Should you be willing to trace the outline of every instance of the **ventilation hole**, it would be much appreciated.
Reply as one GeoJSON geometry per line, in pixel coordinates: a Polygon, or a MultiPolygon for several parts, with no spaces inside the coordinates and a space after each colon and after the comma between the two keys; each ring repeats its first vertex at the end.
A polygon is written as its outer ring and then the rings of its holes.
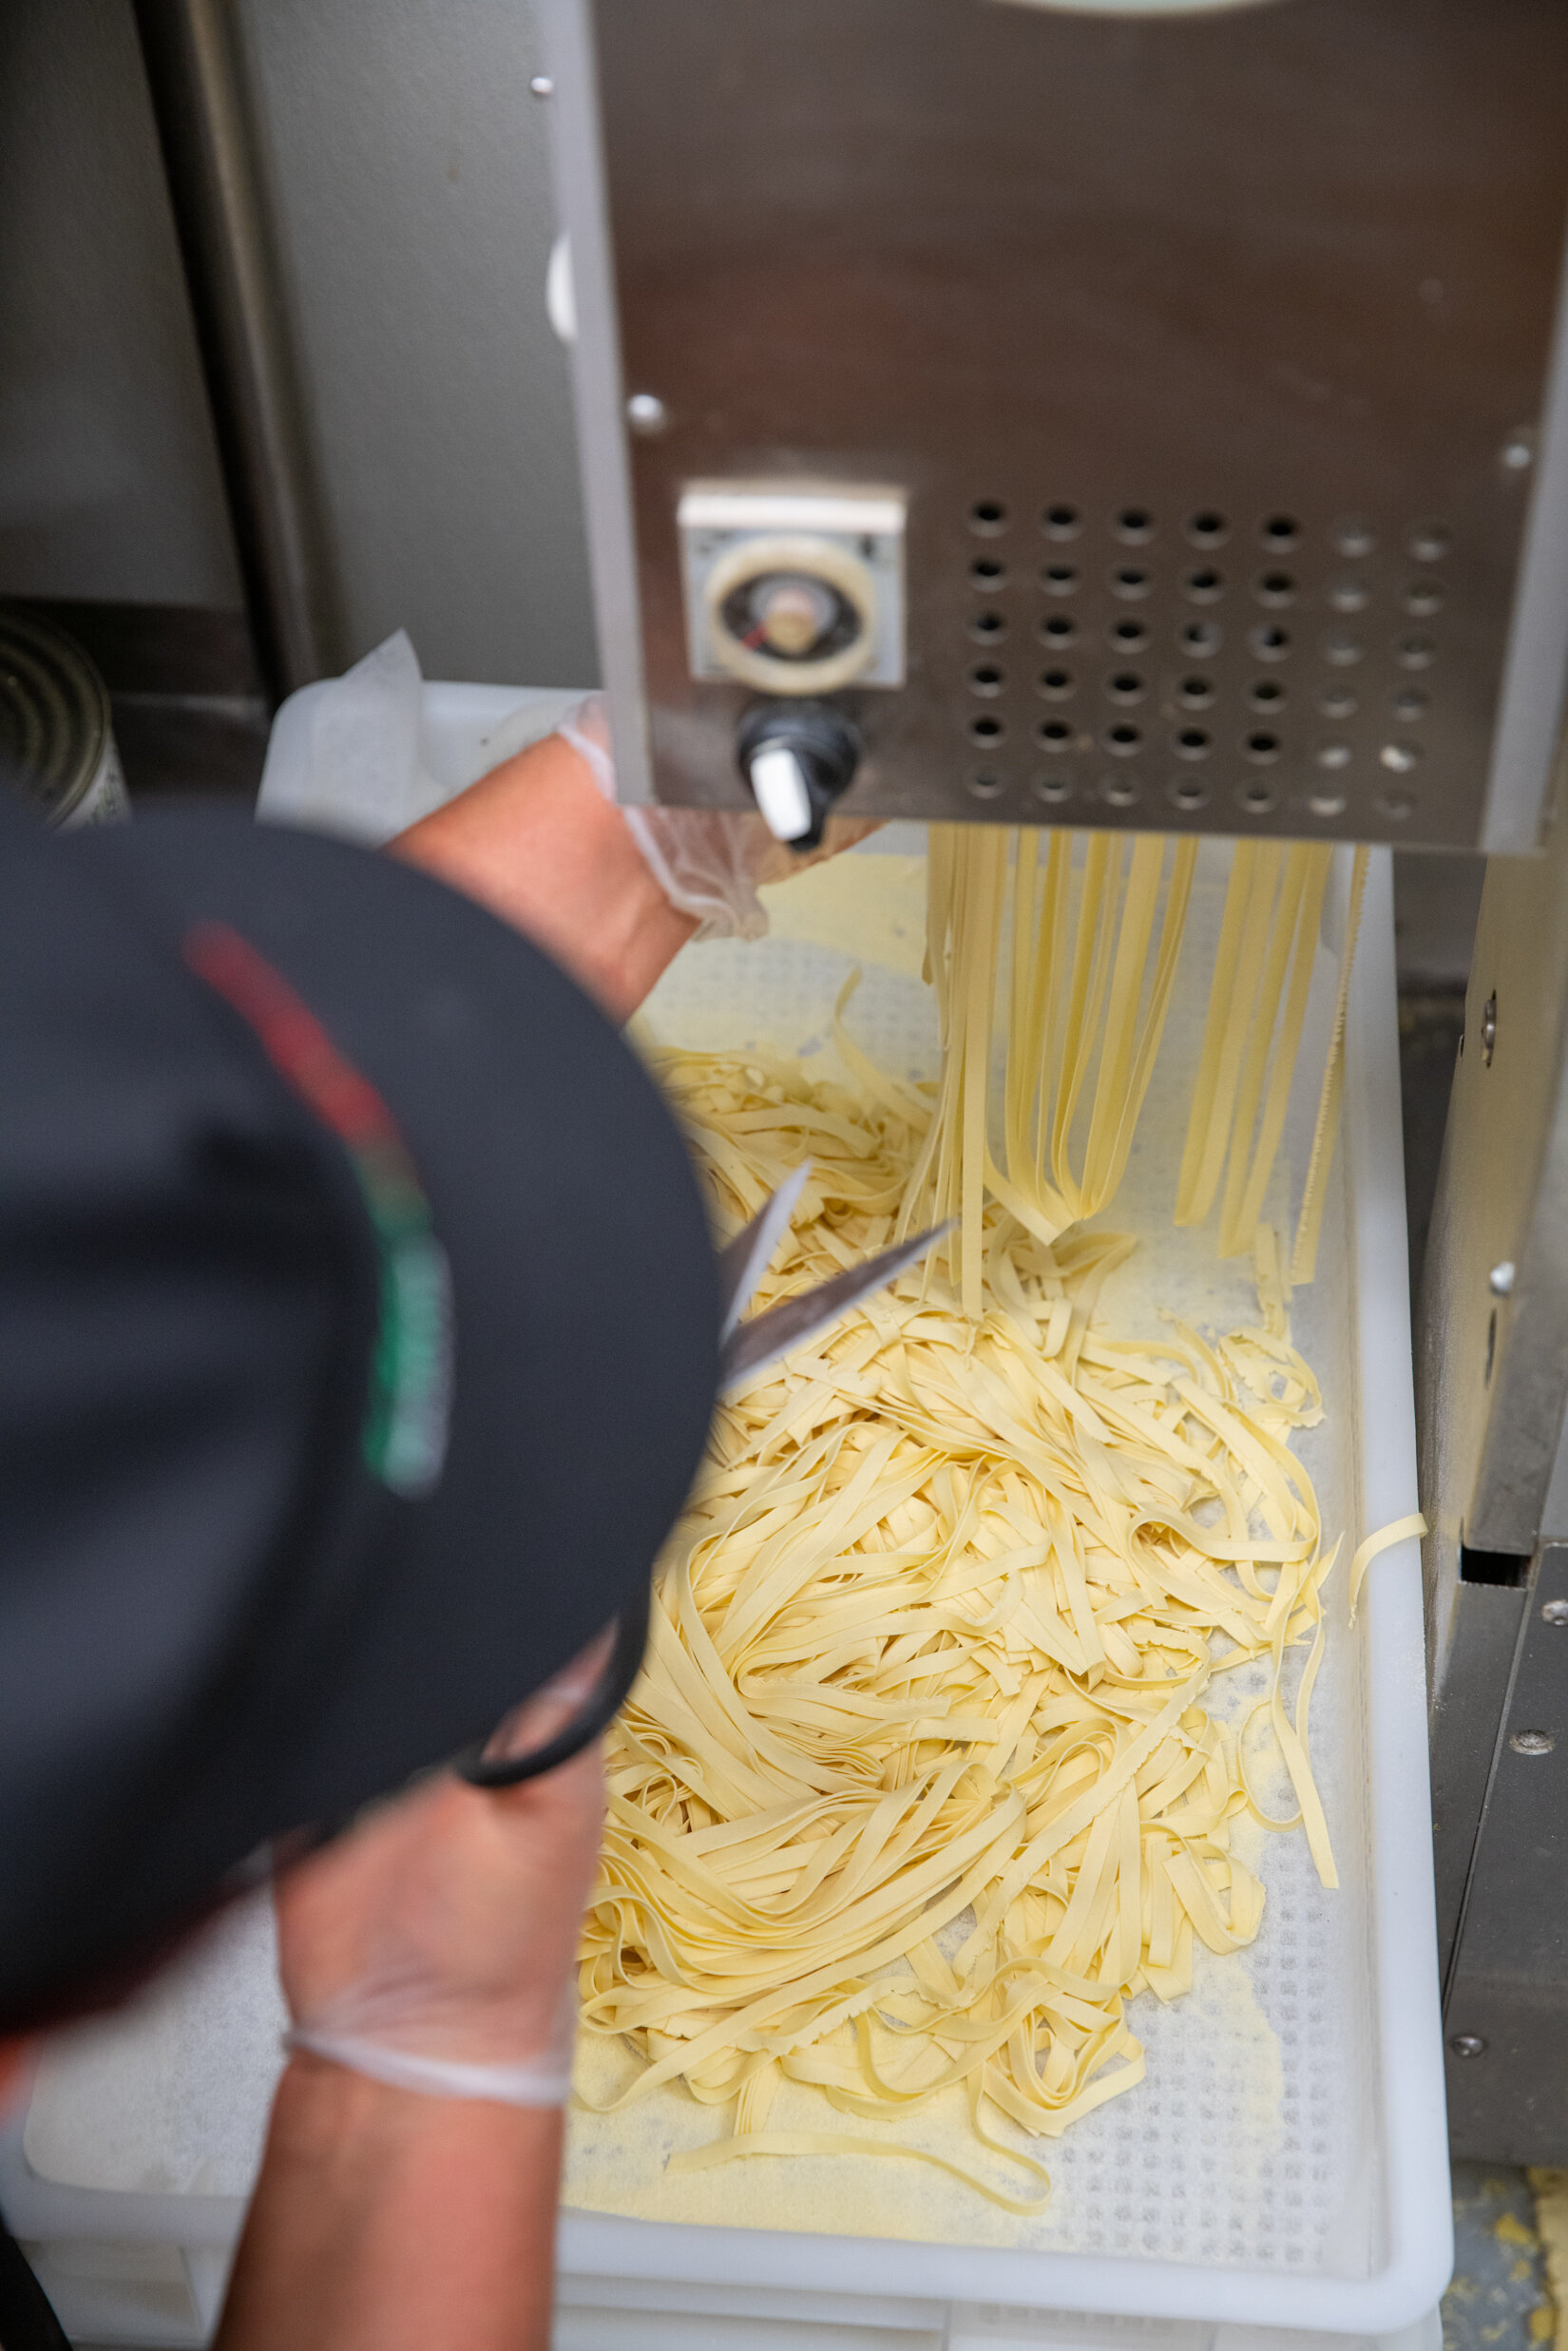
{"type": "Polygon", "coordinates": [[[1294,601],[1297,585],[1294,576],[1285,571],[1273,570],[1264,573],[1258,580],[1256,593],[1259,602],[1270,606],[1282,606],[1294,601]]]}
{"type": "Polygon", "coordinates": [[[1364,658],[1365,647],[1361,640],[1348,632],[1335,631],[1325,636],[1322,642],[1323,658],[1332,665],[1342,667],[1353,666],[1364,658]]]}
{"type": "Polygon", "coordinates": [[[1111,698],[1122,704],[1140,700],[1147,691],[1145,679],[1139,674],[1129,670],[1113,674],[1106,682],[1106,692],[1111,698]]]}
{"type": "Polygon", "coordinates": [[[1205,707],[1214,700],[1215,689],[1212,680],[1203,677],[1191,677],[1181,680],[1177,689],[1177,699],[1183,707],[1193,709],[1205,707]]]}
{"type": "Polygon", "coordinates": [[[1419,765],[1423,753],[1418,745],[1398,741],[1390,741],[1382,746],[1378,755],[1380,766],[1396,774],[1408,774],[1419,765]]]}
{"type": "Polygon", "coordinates": [[[1061,719],[1042,721],[1037,730],[1037,739],[1043,748],[1061,750],[1072,745],[1074,737],[1074,732],[1070,724],[1061,719]]]}
{"type": "Polygon", "coordinates": [[[1003,720],[993,715],[976,716],[969,723],[968,732],[971,740],[978,745],[990,746],[1000,742],[1004,737],[1005,730],[1003,720]]]}
{"type": "Polygon", "coordinates": [[[1417,526],[1412,531],[1406,545],[1412,560],[1423,563],[1435,563],[1443,560],[1449,550],[1451,535],[1446,526],[1436,522],[1417,526]]]}
{"type": "Polygon", "coordinates": [[[995,799],[1004,790],[1006,778],[1002,771],[987,766],[972,770],[967,779],[967,788],[971,795],[980,800],[995,799]]]}
{"type": "Polygon", "coordinates": [[[1222,641],[1222,633],[1218,625],[1212,621],[1194,621],[1185,625],[1180,632],[1179,642],[1186,653],[1195,658],[1211,658],[1219,651],[1222,641]]]}
{"type": "Polygon", "coordinates": [[[1279,757],[1281,750],[1280,738],[1272,733],[1256,730],[1245,738],[1245,751],[1248,758],[1258,765],[1272,763],[1279,757]]]}
{"type": "Polygon", "coordinates": [[[1193,545],[1202,547],[1214,547],[1223,544],[1230,534],[1226,517],[1216,511],[1205,509],[1194,515],[1187,525],[1187,536],[1193,545]]]}
{"type": "Polygon", "coordinates": [[[1248,702],[1252,709],[1262,712],[1271,712],[1278,708],[1285,700],[1285,688],[1281,682],[1272,679],[1264,679],[1253,681],[1248,691],[1248,702]]]}
{"type": "Polygon", "coordinates": [[[1149,573],[1139,565],[1123,565],[1116,567],[1111,576],[1112,592],[1119,597],[1130,600],[1141,599],[1150,593],[1152,583],[1149,573]]]}
{"type": "Polygon", "coordinates": [[[1288,631],[1276,624],[1264,624],[1255,627],[1250,632],[1248,640],[1251,651],[1257,659],[1268,661],[1282,659],[1289,655],[1291,641],[1288,631]]]}
{"type": "Polygon", "coordinates": [[[1459,1570],[1460,1580],[1502,1588],[1524,1589],[1528,1583],[1531,1556],[1479,1550],[1462,1544],[1459,1570]]]}
{"type": "Polygon", "coordinates": [[[1330,609],[1340,613],[1352,614],[1364,610],[1369,600],[1369,591],[1363,581],[1355,579],[1340,579],[1329,583],[1326,600],[1330,609]]]}
{"type": "Polygon", "coordinates": [[[1190,761],[1199,760],[1207,756],[1211,747],[1211,737],[1205,730],[1194,727],[1180,730],[1176,736],[1174,747],[1178,757],[1190,761]]]}
{"type": "Polygon", "coordinates": [[[1401,666],[1412,670],[1423,670],[1431,666],[1436,655],[1436,648],[1432,639],[1419,635],[1410,635],[1400,640],[1395,649],[1395,658],[1401,666]]]}
{"type": "Polygon", "coordinates": [[[1077,681],[1073,673],[1066,668],[1055,667],[1042,672],[1037,679],[1038,691],[1042,697],[1052,699],[1061,699],[1071,696],[1076,690],[1077,681]]]}
{"type": "Polygon", "coordinates": [[[1347,718],[1354,715],[1358,707],[1357,696],[1347,687],[1335,683],[1324,687],[1316,697],[1317,708],[1325,717],[1337,720],[1347,718]]]}
{"type": "Polygon", "coordinates": [[[969,524],[972,530],[981,536],[996,536],[1006,528],[1008,521],[1007,508],[1000,501],[988,499],[975,501],[969,510],[969,524]]]}
{"type": "Polygon", "coordinates": [[[1042,516],[1042,528],[1052,538],[1064,540],[1076,537],[1081,528],[1081,519],[1079,509],[1071,504],[1058,503],[1047,506],[1042,516]]]}
{"type": "Polygon", "coordinates": [[[1299,525],[1294,518],[1280,513],[1268,518],[1261,526],[1260,535],[1266,545],[1281,551],[1293,546],[1299,536],[1299,525]]]}
{"type": "Polygon", "coordinates": [[[1106,748],[1115,755],[1123,757],[1132,755],[1140,748],[1142,740],[1141,729],[1129,722],[1121,722],[1108,729],[1105,738],[1106,748]]]}
{"type": "Polygon", "coordinates": [[[1038,634],[1042,640],[1056,648],[1065,648],[1074,642],[1077,633],[1075,621],[1066,614],[1052,614],[1045,617],[1039,625],[1038,634]]]}
{"type": "Polygon", "coordinates": [[[1342,771],[1350,764],[1352,754],[1351,746],[1342,741],[1335,740],[1322,744],[1314,755],[1316,766],[1327,771],[1342,771]]]}
{"type": "Polygon", "coordinates": [[[1406,584],[1401,599],[1403,609],[1414,618],[1430,618],[1442,610],[1444,602],[1443,592],[1436,583],[1431,581],[1416,581],[1406,584]]]}
{"type": "Polygon", "coordinates": [[[1118,621],[1112,626],[1109,633],[1112,643],[1119,648],[1128,652],[1138,651],[1148,642],[1149,632],[1146,624],[1136,620],[1126,619],[1118,621]]]}
{"type": "Polygon", "coordinates": [[[1001,560],[993,557],[977,558],[970,565],[969,576],[972,583],[982,591],[994,589],[1002,585],[1006,579],[1006,566],[1001,560]]]}
{"type": "Polygon", "coordinates": [[[978,641],[990,644],[1000,643],[1006,635],[1007,623],[1003,615],[990,610],[985,610],[974,615],[968,622],[968,635],[978,641]]]}
{"type": "Polygon", "coordinates": [[[984,662],[973,667],[969,674],[969,684],[971,692],[984,697],[994,697],[1002,693],[1005,684],[1005,674],[998,665],[984,662]]]}
{"type": "Polygon", "coordinates": [[[1209,786],[1195,777],[1183,776],[1173,779],[1166,787],[1166,797],[1177,809],[1187,812],[1196,811],[1206,805],[1209,797],[1209,786]]]}
{"type": "Polygon", "coordinates": [[[1348,560],[1364,559],[1374,551],[1376,541],[1370,526],[1360,517],[1343,518],[1330,531],[1330,543],[1337,554],[1348,560]]]}
{"type": "Polygon", "coordinates": [[[1377,809],[1385,817],[1394,822],[1402,822],[1409,817],[1415,805],[1413,797],[1408,792],[1393,791],[1380,795],[1376,802],[1377,809]]]}
{"type": "Polygon", "coordinates": [[[1257,816],[1271,812],[1277,804],[1277,793],[1271,785],[1259,780],[1239,788],[1235,795],[1236,802],[1247,813],[1257,816]]]}
{"type": "Polygon", "coordinates": [[[1101,777],[1099,786],[1099,795],[1105,804],[1116,809],[1125,809],[1136,805],[1140,796],[1141,788],[1138,778],[1127,774],[1109,774],[1101,777]]]}
{"type": "Polygon", "coordinates": [[[1309,796],[1308,805],[1310,812],[1318,818],[1330,819],[1343,815],[1348,806],[1347,796],[1342,793],[1316,793],[1309,796]]]}
{"type": "Polygon", "coordinates": [[[1207,565],[1195,568],[1185,574],[1181,583],[1183,592],[1189,600],[1203,602],[1215,601],[1223,594],[1225,583],[1223,576],[1217,569],[1207,565]]]}
{"type": "Polygon", "coordinates": [[[1154,521],[1148,510],[1135,505],[1122,509],[1117,517],[1116,526],[1118,537],[1129,544],[1145,544],[1154,536],[1154,521]]]}
{"type": "Polygon", "coordinates": [[[1394,717],[1401,724],[1414,724],[1425,717],[1429,707],[1429,698],[1421,689],[1409,688],[1397,693],[1392,698],[1390,706],[1394,717]]]}
{"type": "Polygon", "coordinates": [[[1047,806],[1060,806],[1072,796],[1073,786],[1070,777],[1056,771],[1043,771],[1032,777],[1030,789],[1034,797],[1047,806]]]}
{"type": "Polygon", "coordinates": [[[1080,584],[1080,574],[1075,566],[1064,564],[1053,564],[1044,567],[1041,574],[1042,583],[1048,593],[1062,595],[1074,593],[1080,584]]]}

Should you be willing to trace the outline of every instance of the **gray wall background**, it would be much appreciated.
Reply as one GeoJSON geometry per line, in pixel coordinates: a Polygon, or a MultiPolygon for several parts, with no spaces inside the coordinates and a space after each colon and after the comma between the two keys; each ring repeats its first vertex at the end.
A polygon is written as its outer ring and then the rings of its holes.
{"type": "MultiPolygon", "coordinates": [[[[547,110],[527,93],[538,60],[531,0],[237,0],[306,404],[313,420],[343,634],[334,665],[344,665],[400,624],[409,627],[428,676],[569,686],[597,676],[565,357],[545,319],[544,282],[552,231],[547,110]]],[[[0,0],[0,593],[234,606],[240,594],[129,0],[0,0]]]]}

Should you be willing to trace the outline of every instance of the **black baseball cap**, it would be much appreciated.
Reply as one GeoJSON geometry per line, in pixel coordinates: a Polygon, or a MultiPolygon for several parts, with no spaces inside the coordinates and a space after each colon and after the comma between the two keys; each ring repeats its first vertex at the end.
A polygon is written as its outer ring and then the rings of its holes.
{"type": "Polygon", "coordinates": [[[655,1085],[608,1020],[546,956],[484,909],[398,860],[198,807],[88,834],[48,835],[11,803],[0,812],[0,2032],[56,2014],[180,1929],[267,1838],[331,1824],[476,1743],[611,1620],[637,1606],[698,1462],[714,1399],[718,1312],[714,1258],[689,1156],[655,1085]]]}

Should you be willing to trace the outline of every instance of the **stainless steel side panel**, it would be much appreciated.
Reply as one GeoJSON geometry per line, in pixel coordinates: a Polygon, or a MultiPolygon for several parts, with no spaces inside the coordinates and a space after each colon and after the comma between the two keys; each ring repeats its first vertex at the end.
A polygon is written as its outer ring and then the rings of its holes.
{"type": "Polygon", "coordinates": [[[1568,1625],[1545,1612],[1568,1605],[1568,1551],[1549,1546],[1539,1557],[1525,1601],[1517,1656],[1470,1873],[1464,1911],[1445,1999],[1449,2118],[1454,2152],[1491,2161],[1558,2164],[1568,2158],[1568,1625]]]}

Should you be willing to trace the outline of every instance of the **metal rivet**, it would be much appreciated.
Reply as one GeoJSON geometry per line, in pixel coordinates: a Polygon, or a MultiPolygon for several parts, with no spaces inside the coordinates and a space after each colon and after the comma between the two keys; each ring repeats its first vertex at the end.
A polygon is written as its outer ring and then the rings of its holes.
{"type": "Polygon", "coordinates": [[[1511,1736],[1509,1744],[1514,1752],[1530,1757],[1543,1756],[1555,1750],[1556,1740],[1553,1734],[1534,1730],[1525,1730],[1511,1736]]]}
{"type": "Polygon", "coordinates": [[[653,393],[640,392],[630,396],[626,405],[627,418],[632,430],[641,436],[651,437],[663,432],[669,421],[668,411],[663,401],[653,393]]]}
{"type": "Polygon", "coordinates": [[[1389,742],[1382,746],[1379,753],[1380,763],[1386,769],[1396,774],[1406,774],[1413,770],[1420,760],[1421,754],[1418,746],[1398,742],[1389,742]]]}
{"type": "Polygon", "coordinates": [[[545,100],[553,96],[555,86],[553,78],[546,74],[541,73],[531,77],[529,85],[530,92],[536,99],[545,100]]]}
{"type": "Polygon", "coordinates": [[[1504,1260],[1494,1266],[1488,1277],[1488,1286],[1494,1295],[1503,1297],[1510,1296],[1514,1286],[1516,1274],[1516,1267],[1513,1261],[1504,1260]]]}
{"type": "Polygon", "coordinates": [[[1459,2034],[1450,2036],[1449,2047],[1457,2056],[1466,2059],[1476,2057],[1484,2053],[1487,2045],[1483,2036],[1470,2034],[1459,2034]]]}
{"type": "Polygon", "coordinates": [[[1568,1599],[1558,1598],[1549,1600],[1543,1604],[1540,1613],[1542,1619],[1548,1624],[1556,1627],[1568,1626],[1568,1599]]]}
{"type": "Polygon", "coordinates": [[[1484,1064],[1489,1067],[1492,1063],[1497,1035],[1497,998],[1495,990],[1487,1000],[1483,1009],[1482,1026],[1482,1040],[1484,1064]]]}
{"type": "Polygon", "coordinates": [[[1308,804],[1311,813],[1321,818],[1333,818],[1343,814],[1348,804],[1345,794],[1317,794],[1310,797],[1308,804]]]}
{"type": "Polygon", "coordinates": [[[1532,439],[1527,432],[1521,431],[1511,436],[1504,444],[1500,453],[1500,461],[1505,469],[1516,472],[1528,469],[1534,462],[1535,451],[1532,439]]]}

